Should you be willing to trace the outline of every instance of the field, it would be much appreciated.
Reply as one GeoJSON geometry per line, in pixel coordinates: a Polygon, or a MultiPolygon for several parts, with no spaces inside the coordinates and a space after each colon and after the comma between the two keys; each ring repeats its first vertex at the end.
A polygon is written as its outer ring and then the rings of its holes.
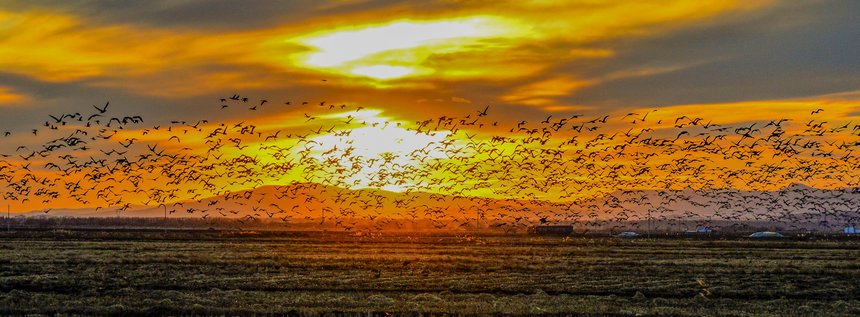
{"type": "Polygon", "coordinates": [[[729,241],[595,238],[426,236],[397,235],[362,237],[331,234],[274,234],[47,231],[0,233],[0,315],[48,314],[116,314],[120,315],[191,314],[220,315],[358,313],[365,315],[406,314],[438,314],[691,315],[813,315],[860,316],[860,241],[767,241],[733,240],[729,241]]]}

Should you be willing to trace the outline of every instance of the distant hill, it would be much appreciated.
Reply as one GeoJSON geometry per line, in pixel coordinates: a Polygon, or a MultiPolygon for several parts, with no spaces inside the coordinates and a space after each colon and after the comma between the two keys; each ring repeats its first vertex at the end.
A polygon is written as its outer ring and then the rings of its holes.
{"type": "Polygon", "coordinates": [[[149,218],[164,217],[165,210],[170,218],[200,217],[225,218],[271,219],[294,223],[305,222],[339,221],[349,227],[363,220],[373,222],[379,219],[400,219],[428,222],[437,226],[471,226],[482,221],[487,225],[527,226],[537,224],[574,223],[590,223],[602,226],[627,222],[641,222],[650,218],[666,226],[703,225],[709,222],[767,222],[791,224],[811,228],[840,226],[849,223],[857,223],[860,206],[860,191],[855,188],[830,190],[814,188],[798,184],[774,191],[745,191],[733,189],[685,190],[633,190],[617,191],[602,197],[559,203],[505,199],[460,197],[422,192],[400,193],[374,189],[353,190],[317,184],[298,183],[285,186],[265,186],[202,199],[158,206],[132,206],[118,214],[116,210],[104,209],[65,209],[27,212],[25,216],[71,217],[140,217],[149,218]]]}

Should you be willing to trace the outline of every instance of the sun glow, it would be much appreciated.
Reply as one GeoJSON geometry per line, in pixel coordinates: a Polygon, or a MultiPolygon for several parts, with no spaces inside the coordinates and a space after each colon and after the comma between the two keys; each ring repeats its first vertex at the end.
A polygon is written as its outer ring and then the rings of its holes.
{"type": "Polygon", "coordinates": [[[445,140],[450,132],[420,133],[399,127],[394,123],[381,124],[377,121],[371,125],[318,136],[309,139],[309,143],[314,144],[312,157],[318,160],[332,162],[331,168],[351,167],[352,175],[343,180],[353,189],[373,187],[393,191],[402,192],[417,184],[409,183],[400,173],[412,169],[417,170],[420,164],[434,158],[443,158],[445,154],[431,146],[445,140]],[[429,148],[433,150],[423,151],[429,148]]]}
{"type": "Polygon", "coordinates": [[[517,28],[510,22],[497,17],[481,16],[440,21],[423,21],[401,20],[384,24],[337,30],[316,33],[292,39],[296,43],[308,47],[309,51],[294,57],[296,64],[308,68],[341,74],[348,76],[364,76],[381,80],[387,80],[433,73],[433,69],[426,61],[436,54],[443,54],[480,49],[482,41],[493,38],[512,36],[517,28]]]}
{"type": "MultiPolygon", "coordinates": [[[[353,153],[369,158],[377,158],[386,153],[396,154],[400,157],[408,155],[410,152],[424,148],[433,143],[443,141],[450,132],[438,132],[429,134],[419,133],[395,126],[381,127],[368,126],[352,129],[348,136],[337,136],[330,134],[318,136],[310,139],[322,144],[317,147],[317,151],[328,151],[335,147],[342,148],[354,148],[353,153]]],[[[427,158],[440,157],[442,154],[432,152],[427,154],[427,158]]],[[[407,163],[403,161],[393,163],[407,163]]]]}

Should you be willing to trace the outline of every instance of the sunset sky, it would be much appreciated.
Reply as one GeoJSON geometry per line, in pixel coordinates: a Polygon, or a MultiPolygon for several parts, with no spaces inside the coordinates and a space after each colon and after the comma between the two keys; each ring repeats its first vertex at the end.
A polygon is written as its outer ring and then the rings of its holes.
{"type": "Polygon", "coordinates": [[[263,1],[247,1],[238,7],[230,1],[200,1],[188,0],[121,4],[114,1],[4,1],[0,8],[0,109],[4,126],[32,124],[48,113],[111,100],[116,106],[153,115],[184,115],[210,108],[222,96],[239,93],[279,100],[324,100],[372,105],[400,116],[489,104],[507,108],[506,113],[539,117],[545,112],[610,111],[618,109],[695,104],[721,104],[751,101],[856,99],[860,83],[860,42],[855,17],[860,8],[855,1],[559,1],[440,1],[432,2],[350,1],[292,1],[280,4],[263,1]]]}
{"type": "MultiPolygon", "coordinates": [[[[11,1],[0,5],[0,132],[13,131],[0,153],[25,141],[21,136],[44,122],[49,114],[84,112],[109,101],[114,112],[143,115],[151,126],[172,120],[254,123],[266,131],[303,127],[316,131],[318,121],[308,123],[304,114],[320,103],[365,108],[358,120],[408,123],[440,116],[474,113],[490,105],[493,121],[515,123],[521,120],[537,122],[549,116],[616,114],[660,108],[653,116],[669,120],[691,113],[725,124],[803,115],[822,107],[819,119],[834,122],[860,121],[860,28],[856,28],[860,2],[831,0],[789,1],[767,0],[665,1],[359,1],[245,1],[241,2],[196,0],[129,2],[103,1],[11,1]],[[219,111],[222,99],[237,94],[250,97],[253,104],[266,99],[265,111],[219,111]]],[[[415,137],[369,128],[358,131],[359,150],[373,155],[414,141],[417,147],[445,135],[415,137]]],[[[169,145],[170,134],[141,135],[136,136],[169,145]]],[[[334,144],[333,135],[319,135],[320,143],[334,144]]],[[[319,121],[346,118],[336,113],[319,121]]]]}

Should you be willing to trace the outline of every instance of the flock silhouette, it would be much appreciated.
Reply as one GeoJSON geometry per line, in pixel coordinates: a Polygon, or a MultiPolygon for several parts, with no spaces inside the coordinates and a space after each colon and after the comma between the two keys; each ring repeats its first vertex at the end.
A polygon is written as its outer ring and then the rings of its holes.
{"type": "Polygon", "coordinates": [[[137,205],[158,206],[167,212],[196,217],[241,217],[242,222],[264,217],[289,223],[303,219],[318,220],[348,230],[357,230],[362,222],[379,231],[394,218],[429,221],[438,228],[475,226],[479,222],[506,230],[547,223],[575,223],[590,229],[653,220],[679,224],[685,221],[716,222],[770,221],[798,229],[806,222],[825,227],[857,222],[860,199],[857,149],[860,123],[829,123],[818,118],[825,109],[811,107],[806,118],[765,118],[722,125],[693,114],[667,116],[660,107],[617,115],[551,115],[543,119],[526,119],[508,124],[493,119],[493,106],[482,106],[464,113],[404,122],[368,115],[368,108],[323,102],[277,102],[235,94],[222,98],[213,111],[267,111],[294,113],[291,123],[281,127],[240,122],[177,119],[149,127],[140,115],[117,115],[109,102],[82,112],[53,115],[29,133],[6,131],[0,137],[22,143],[11,152],[0,154],[0,191],[6,201],[39,202],[48,214],[55,205],[72,201],[80,205],[123,211],[137,205]],[[390,150],[372,152],[362,147],[374,143],[361,130],[404,136],[395,143],[420,145],[392,145],[390,150]]]}

